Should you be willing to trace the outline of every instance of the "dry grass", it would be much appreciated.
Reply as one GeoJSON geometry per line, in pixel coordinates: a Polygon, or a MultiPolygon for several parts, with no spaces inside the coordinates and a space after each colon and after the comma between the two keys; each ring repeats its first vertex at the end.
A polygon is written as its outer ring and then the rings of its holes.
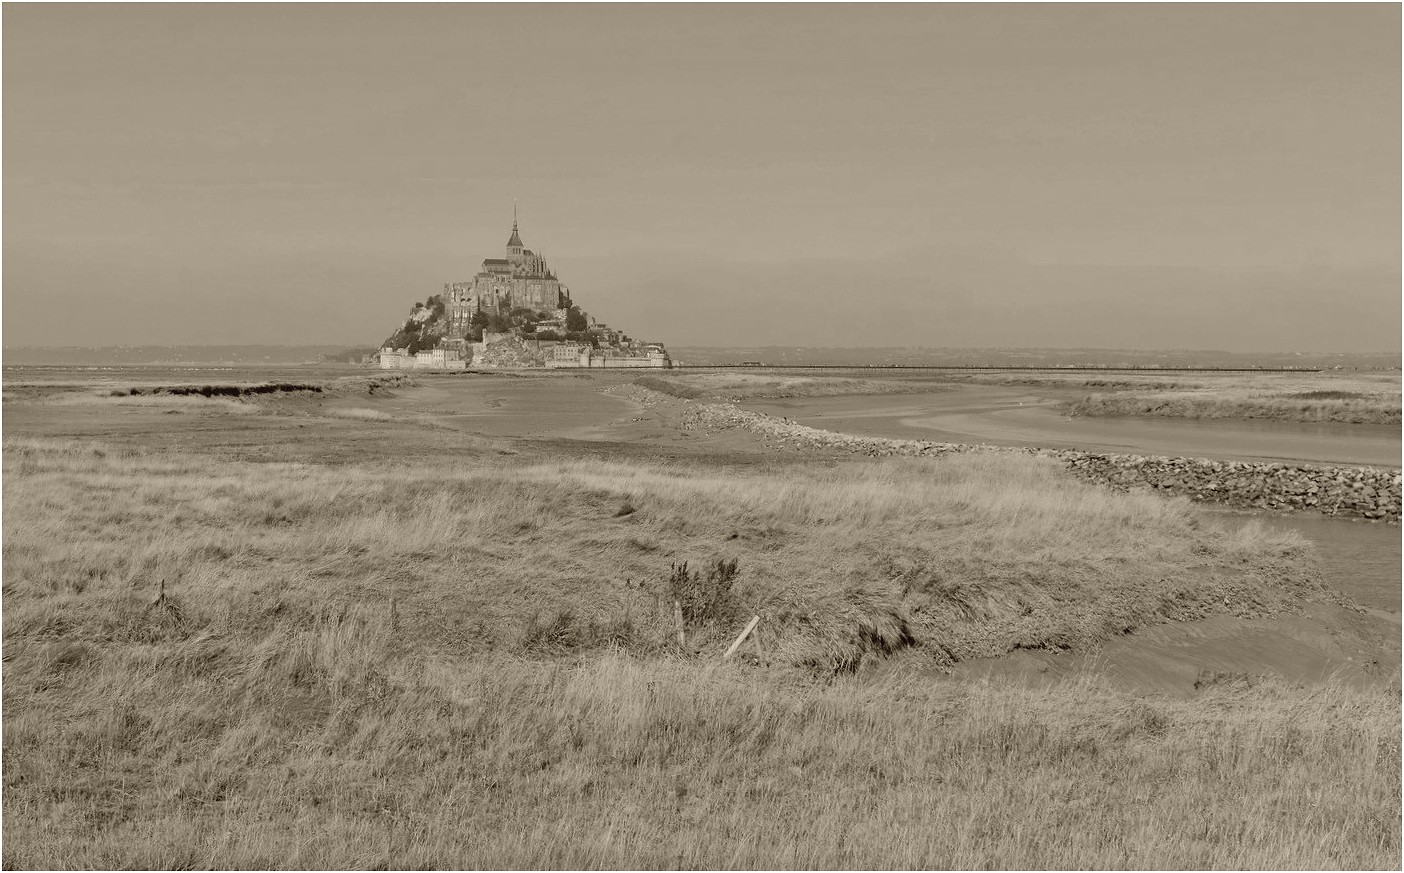
{"type": "Polygon", "coordinates": [[[893,373],[860,377],[782,372],[752,373],[722,372],[640,377],[635,383],[680,398],[735,402],[778,398],[937,392],[955,385],[971,383],[1043,388],[1055,391],[1095,389],[1099,392],[1065,404],[1069,414],[1093,416],[1149,416],[1193,418],[1262,419],[1285,421],[1400,424],[1400,387],[1398,377],[1388,374],[1290,373],[1185,373],[1111,372],[1104,374],[1042,372],[909,374],[893,373]]]}
{"type": "MultiPolygon", "coordinates": [[[[217,594],[271,590],[311,598],[402,590],[406,609],[437,618],[469,613],[511,625],[534,612],[569,609],[582,619],[607,622],[627,612],[666,624],[658,599],[671,561],[739,558],[738,610],[774,613],[761,631],[799,663],[854,666],[863,648],[842,652],[835,639],[851,637],[854,613],[908,615],[917,640],[939,661],[1000,654],[1014,648],[1084,645],[1154,620],[1204,616],[1228,595],[1241,615],[1285,608],[1324,591],[1294,536],[1261,534],[1246,545],[1222,533],[1197,533],[1187,504],[1144,495],[1118,495],[1069,480],[1051,460],[970,456],[940,462],[899,458],[818,469],[798,466],[739,473],[701,467],[565,461],[455,468],[388,463],[331,469],[300,465],[241,465],[180,456],[115,453],[91,446],[13,441],[6,447],[6,570],[12,587],[44,580],[43,593],[74,596],[8,603],[7,628],[52,619],[66,610],[112,612],[131,589],[151,590],[163,575],[183,593],[218,582],[217,594]]],[[[734,627],[698,628],[698,645],[722,645],[734,627]]]]}
{"type": "Polygon", "coordinates": [[[1181,390],[1219,391],[1229,393],[1285,394],[1313,391],[1336,391],[1360,394],[1399,394],[1401,377],[1396,373],[1385,372],[1325,371],[1249,371],[1227,372],[1203,371],[1161,372],[1153,370],[1112,370],[1105,372],[1074,371],[1062,372],[1044,370],[1036,372],[947,373],[942,377],[953,381],[998,384],[1032,385],[1150,391],[1181,390]]]}
{"type": "Polygon", "coordinates": [[[1275,685],[1213,690],[1193,701],[1137,700],[1090,684],[1035,691],[1010,687],[950,685],[895,671],[882,680],[799,686],[739,665],[709,668],[605,653],[570,664],[495,657],[464,661],[404,658],[385,610],[355,611],[271,622],[265,613],[235,614],[197,636],[159,646],[108,647],[66,641],[27,647],[8,667],[6,712],[6,867],[193,868],[958,868],[1392,868],[1398,863],[1399,707],[1396,695],[1329,688],[1307,692],[1275,685]],[[260,619],[271,625],[252,647],[245,642],[260,619]]]}
{"type": "Polygon", "coordinates": [[[1182,384],[1168,380],[1107,386],[1126,390],[1091,395],[1066,407],[1071,414],[1095,416],[1149,416],[1206,419],[1258,419],[1312,423],[1397,424],[1401,421],[1401,399],[1399,378],[1391,375],[1318,373],[1314,374],[1266,374],[1196,375],[1192,383],[1182,384]],[[1153,394],[1137,393],[1153,389],[1153,394]]]}
{"type": "Polygon", "coordinates": [[[946,375],[951,381],[978,384],[1051,387],[1056,388],[1096,388],[1113,390],[1134,389],[1150,391],[1211,387],[1213,376],[1184,373],[1170,375],[1124,371],[1092,374],[1082,371],[1066,373],[1042,371],[1036,373],[1026,372],[951,373],[946,375]]]}
{"type": "Polygon", "coordinates": [[[1130,394],[1092,395],[1067,407],[1070,414],[1092,416],[1146,416],[1203,419],[1259,419],[1315,423],[1382,424],[1400,424],[1400,396],[1333,396],[1327,392],[1303,392],[1293,395],[1265,396],[1238,396],[1220,393],[1190,394],[1168,393],[1152,396],[1130,394]]]}
{"type": "Polygon", "coordinates": [[[332,417],[355,420],[388,422],[397,420],[395,417],[384,411],[360,407],[349,407],[347,408],[334,408],[325,410],[322,414],[332,417]]]}
{"type": "Polygon", "coordinates": [[[506,458],[338,465],[258,464],[41,439],[9,439],[4,446],[4,865],[8,867],[1396,867],[1399,862],[1399,691],[1300,690],[1272,684],[1211,690],[1191,701],[1143,699],[1095,686],[1033,690],[957,684],[932,675],[943,663],[1025,646],[1084,648],[1127,628],[1170,618],[1289,609],[1324,592],[1301,540],[1252,528],[1232,535],[1199,530],[1185,503],[1095,490],[1037,459],[984,456],[746,467],[506,458]],[[688,650],[677,651],[666,597],[670,563],[737,559],[736,584],[691,617],[688,650]],[[773,667],[716,660],[751,611],[764,615],[757,643],[773,667]]]}
{"type": "Polygon", "coordinates": [[[99,392],[81,391],[49,395],[39,402],[60,406],[75,406],[100,408],[133,408],[158,409],[175,413],[201,413],[255,415],[262,414],[264,409],[258,402],[230,397],[206,397],[199,395],[141,394],[137,395],[119,394],[105,390],[99,392]]]}

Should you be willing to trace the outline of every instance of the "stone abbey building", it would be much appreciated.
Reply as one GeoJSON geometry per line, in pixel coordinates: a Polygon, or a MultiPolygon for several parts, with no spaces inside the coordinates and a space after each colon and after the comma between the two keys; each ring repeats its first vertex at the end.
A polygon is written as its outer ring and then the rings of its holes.
{"type": "Polygon", "coordinates": [[[490,311],[497,310],[505,303],[508,309],[528,309],[538,312],[553,312],[570,307],[569,290],[558,279],[540,254],[524,247],[519,231],[514,208],[514,220],[503,258],[487,258],[482,263],[482,269],[471,280],[445,284],[443,297],[450,335],[461,336],[469,327],[470,318],[479,310],[490,311]]]}
{"type": "Polygon", "coordinates": [[[602,368],[671,367],[671,360],[662,344],[638,341],[575,308],[568,288],[560,282],[541,254],[524,247],[514,209],[514,220],[503,258],[485,258],[480,271],[468,281],[445,283],[443,293],[413,307],[408,321],[385,342],[379,354],[379,366],[384,369],[464,369],[471,360],[474,367],[501,368],[541,367],[550,368],[602,368]],[[474,326],[474,317],[487,314],[474,326]]]}

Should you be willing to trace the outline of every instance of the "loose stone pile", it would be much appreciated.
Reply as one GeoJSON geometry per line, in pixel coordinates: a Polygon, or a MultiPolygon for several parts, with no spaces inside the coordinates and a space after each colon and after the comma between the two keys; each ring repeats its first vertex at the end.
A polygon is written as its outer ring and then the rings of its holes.
{"type": "Polygon", "coordinates": [[[482,353],[475,357],[470,366],[477,368],[507,368],[511,369],[544,367],[544,357],[540,352],[527,347],[520,337],[513,335],[487,345],[482,353]]]}
{"type": "Polygon", "coordinates": [[[1197,501],[1218,503],[1236,507],[1290,511],[1312,510],[1328,515],[1351,516],[1399,524],[1401,501],[1401,472],[1373,468],[1223,461],[1031,448],[981,446],[857,436],[820,430],[725,404],[692,404],[683,412],[683,427],[693,429],[742,428],[762,436],[772,447],[819,450],[835,450],[872,456],[935,456],[964,452],[1016,452],[1062,459],[1076,475],[1120,490],[1147,487],[1171,494],[1181,494],[1197,501]]]}
{"type": "Polygon", "coordinates": [[[1078,475],[1123,489],[1143,485],[1176,494],[1183,494],[1197,501],[1221,503],[1236,507],[1284,510],[1314,510],[1327,515],[1351,516],[1400,523],[1401,479],[1400,472],[1368,468],[1338,467],[1275,463],[1229,462],[1204,459],[1058,452],[1078,475]]]}

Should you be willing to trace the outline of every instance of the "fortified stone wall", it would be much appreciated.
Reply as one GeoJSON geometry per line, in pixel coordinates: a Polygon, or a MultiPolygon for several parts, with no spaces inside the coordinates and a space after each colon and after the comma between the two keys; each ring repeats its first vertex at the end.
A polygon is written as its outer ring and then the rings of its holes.
{"type": "Polygon", "coordinates": [[[725,404],[692,404],[683,414],[683,427],[702,429],[742,428],[756,433],[780,446],[837,450],[873,456],[897,455],[930,456],[972,451],[1017,452],[1056,458],[1065,462],[1076,475],[1121,490],[1142,487],[1232,507],[1281,510],[1311,510],[1333,516],[1356,517],[1399,524],[1401,513],[1401,472],[1376,468],[1274,463],[1235,462],[1048,449],[994,447],[855,436],[816,429],[725,404]]]}
{"type": "Polygon", "coordinates": [[[627,356],[603,357],[591,356],[586,359],[583,355],[577,366],[593,368],[668,368],[670,363],[666,357],[641,357],[627,356]]]}

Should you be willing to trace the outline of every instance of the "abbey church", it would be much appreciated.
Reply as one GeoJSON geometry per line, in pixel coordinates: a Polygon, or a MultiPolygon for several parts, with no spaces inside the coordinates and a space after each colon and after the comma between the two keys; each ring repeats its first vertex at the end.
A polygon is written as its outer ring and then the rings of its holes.
{"type": "Polygon", "coordinates": [[[511,232],[502,258],[486,258],[471,280],[445,283],[443,291],[413,305],[408,319],[381,344],[379,366],[385,369],[465,369],[471,360],[474,367],[498,368],[625,367],[670,367],[672,362],[662,343],[642,342],[595,319],[575,305],[567,288],[561,283],[542,255],[524,247],[514,207],[511,232]]]}
{"type": "Polygon", "coordinates": [[[482,270],[468,281],[445,284],[443,298],[451,335],[460,335],[468,329],[472,316],[479,311],[527,309],[537,312],[553,312],[570,307],[569,291],[557,278],[540,254],[524,247],[519,231],[514,208],[514,220],[503,258],[488,258],[482,261],[482,270]]]}

